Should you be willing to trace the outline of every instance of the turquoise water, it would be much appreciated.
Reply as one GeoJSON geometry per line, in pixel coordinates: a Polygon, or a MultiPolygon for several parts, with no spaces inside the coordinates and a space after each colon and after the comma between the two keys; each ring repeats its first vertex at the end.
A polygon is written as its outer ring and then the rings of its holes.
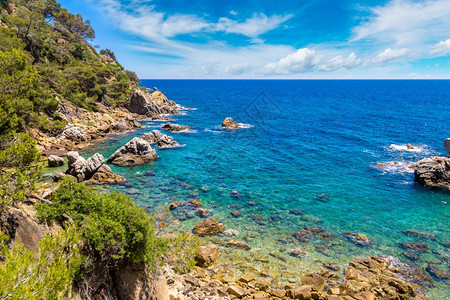
{"type": "MultiPolygon", "coordinates": [[[[197,108],[175,118],[175,123],[191,126],[195,133],[170,133],[184,148],[157,150],[160,158],[153,163],[137,167],[113,167],[114,171],[125,176],[133,186],[111,186],[113,190],[128,192],[136,203],[145,207],[151,213],[172,202],[196,198],[229,228],[240,231],[236,239],[245,241],[253,248],[249,251],[222,247],[221,263],[230,263],[242,270],[267,271],[280,282],[299,279],[302,273],[319,270],[324,262],[337,262],[343,269],[353,257],[375,254],[394,255],[406,260],[397,244],[401,242],[425,241],[431,248],[414,263],[424,270],[429,261],[448,272],[450,238],[449,234],[450,194],[427,190],[414,184],[412,164],[421,158],[432,155],[445,155],[442,140],[450,135],[450,81],[327,81],[263,80],[232,81],[210,80],[153,80],[142,82],[147,87],[156,86],[171,99],[184,106],[197,108]],[[316,236],[306,242],[299,242],[291,235],[304,226],[319,225],[336,236],[324,240],[316,236]],[[358,247],[341,236],[343,231],[362,233],[375,240],[369,248],[358,247]],[[227,115],[250,126],[234,131],[221,131],[220,124],[227,115]],[[435,240],[416,238],[404,235],[401,230],[414,229],[434,234],[435,240]],[[296,258],[289,255],[292,248],[300,248],[308,253],[305,258],[296,258]],[[289,209],[302,209],[305,215],[290,215],[289,209]],[[230,197],[233,190],[239,191],[240,198],[230,197]],[[237,218],[230,215],[235,209],[241,213],[237,218]],[[408,142],[416,148],[406,151],[408,142]],[[150,169],[155,176],[144,175],[150,169]]],[[[190,209],[180,209],[172,212],[161,230],[170,231],[190,230],[202,219],[190,209]]],[[[131,138],[160,127],[162,122],[146,122],[143,129],[126,135],[116,136],[107,143],[90,149],[86,155],[99,151],[107,157],[131,138]]],[[[449,283],[436,280],[436,286],[427,292],[431,299],[450,299],[449,283]]],[[[208,239],[220,244],[227,242],[231,237],[219,236],[208,239]]]]}

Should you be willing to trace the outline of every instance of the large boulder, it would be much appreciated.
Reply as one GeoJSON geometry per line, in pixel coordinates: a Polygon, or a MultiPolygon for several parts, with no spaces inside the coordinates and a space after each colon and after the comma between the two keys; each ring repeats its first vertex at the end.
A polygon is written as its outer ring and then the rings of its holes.
{"type": "Polygon", "coordinates": [[[206,268],[211,266],[215,263],[216,263],[220,256],[220,252],[218,247],[212,244],[211,245],[205,246],[200,246],[197,251],[195,258],[196,264],[201,267],[206,268]]]}
{"type": "Polygon", "coordinates": [[[111,156],[108,160],[108,162],[119,165],[126,166],[138,165],[150,162],[157,159],[158,157],[155,150],[151,147],[150,143],[143,139],[135,137],[111,155],[111,156]]]}
{"type": "Polygon", "coordinates": [[[161,114],[179,114],[176,104],[172,101],[168,100],[162,93],[158,91],[152,94],[143,91],[139,89],[135,89],[133,94],[130,97],[128,103],[126,107],[130,112],[154,118],[158,118],[161,114]],[[154,94],[155,100],[153,97],[154,94]]]}
{"type": "Polygon", "coordinates": [[[50,155],[48,158],[48,166],[51,167],[57,167],[65,165],[63,164],[65,163],[63,158],[54,155],[50,155]]]}
{"type": "Polygon", "coordinates": [[[74,176],[79,182],[90,179],[95,173],[104,163],[104,158],[100,153],[96,153],[91,157],[87,160],[82,157],[76,152],[72,151],[67,154],[68,160],[69,169],[65,173],[69,175],[74,176]]]}
{"type": "Polygon", "coordinates": [[[61,139],[65,139],[75,141],[85,141],[88,139],[83,129],[77,126],[66,126],[66,127],[63,131],[59,137],[61,139]]]}
{"type": "Polygon", "coordinates": [[[239,124],[230,117],[227,117],[223,122],[221,126],[222,128],[233,129],[238,129],[240,127],[239,124]]]}
{"type": "Polygon", "coordinates": [[[187,126],[176,124],[170,122],[166,122],[161,128],[167,131],[176,132],[192,132],[192,130],[187,126]]]}
{"type": "Polygon", "coordinates": [[[430,187],[434,187],[441,188],[450,189],[450,157],[441,157],[434,156],[427,158],[423,159],[418,162],[415,169],[415,181],[423,185],[430,187]]]}
{"type": "Polygon", "coordinates": [[[213,235],[217,234],[221,232],[225,229],[225,227],[223,223],[218,222],[218,220],[214,218],[208,218],[204,220],[195,225],[194,229],[193,230],[194,233],[200,236],[204,236],[213,235]]]}
{"type": "Polygon", "coordinates": [[[172,139],[174,138],[167,135],[166,135],[157,130],[154,130],[150,133],[146,133],[142,138],[152,144],[157,144],[159,149],[160,148],[167,148],[176,147],[180,144],[176,141],[172,139]]]}
{"type": "Polygon", "coordinates": [[[445,150],[448,151],[446,152],[450,154],[450,138],[448,138],[444,140],[444,144],[445,150]]]}

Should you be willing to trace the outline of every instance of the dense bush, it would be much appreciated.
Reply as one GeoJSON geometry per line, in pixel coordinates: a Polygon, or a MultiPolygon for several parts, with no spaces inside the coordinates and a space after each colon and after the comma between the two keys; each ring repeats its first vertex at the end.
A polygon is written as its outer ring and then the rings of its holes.
{"type": "Polygon", "coordinates": [[[50,198],[53,204],[42,203],[37,206],[38,216],[42,219],[49,220],[64,221],[66,215],[73,219],[74,223],[80,230],[92,249],[101,260],[116,260],[126,258],[136,262],[145,262],[150,265],[154,263],[155,259],[161,257],[166,247],[166,241],[155,236],[155,231],[152,222],[143,209],[135,205],[130,198],[120,193],[113,193],[102,195],[71,178],[63,180],[57,191],[50,198]]]}
{"type": "MultiPolygon", "coordinates": [[[[80,270],[80,266],[83,260],[78,248],[79,236],[75,230],[70,229],[68,230],[59,232],[55,237],[47,236],[40,242],[38,249],[34,252],[26,249],[21,243],[17,242],[7,251],[4,247],[4,260],[0,264],[0,299],[57,299],[70,298],[72,283],[80,270]]],[[[0,236],[0,245],[2,244],[0,236]]]]}

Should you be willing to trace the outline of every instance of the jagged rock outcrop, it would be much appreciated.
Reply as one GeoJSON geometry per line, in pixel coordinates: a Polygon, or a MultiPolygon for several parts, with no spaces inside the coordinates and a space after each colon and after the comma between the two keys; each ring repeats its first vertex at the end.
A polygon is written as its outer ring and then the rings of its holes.
{"type": "Polygon", "coordinates": [[[428,187],[438,188],[442,188],[450,190],[450,157],[441,157],[434,156],[427,158],[423,159],[417,162],[415,170],[415,181],[419,183],[428,187]]]}
{"type": "Polygon", "coordinates": [[[161,128],[167,131],[174,132],[192,132],[192,130],[188,127],[190,126],[181,125],[169,122],[166,122],[161,128]]]}
{"type": "Polygon", "coordinates": [[[125,131],[132,130],[136,128],[142,128],[142,126],[136,119],[129,116],[126,118],[122,119],[115,123],[111,125],[111,131],[116,131],[120,132],[125,131]]]}
{"type": "Polygon", "coordinates": [[[133,94],[130,97],[128,103],[126,107],[130,112],[142,115],[145,115],[152,118],[159,118],[163,114],[179,114],[178,107],[176,103],[167,99],[161,92],[157,91],[152,94],[143,91],[139,89],[135,89],[133,94]]]}
{"type": "Polygon", "coordinates": [[[63,166],[65,162],[63,158],[54,155],[50,155],[48,158],[48,166],[51,167],[56,167],[63,166]]]}
{"type": "Polygon", "coordinates": [[[119,165],[126,166],[138,165],[150,162],[157,159],[158,157],[155,150],[151,147],[150,143],[143,139],[135,137],[111,155],[111,156],[108,160],[108,162],[119,165]]]}
{"type": "Polygon", "coordinates": [[[168,148],[175,147],[179,146],[179,143],[173,139],[174,138],[167,135],[166,135],[157,130],[154,130],[150,133],[148,133],[144,134],[142,138],[152,144],[157,144],[159,149],[160,148],[168,148]]]}
{"type": "Polygon", "coordinates": [[[221,126],[222,128],[233,129],[238,129],[240,127],[239,124],[230,117],[226,117],[221,126]]]}
{"type": "Polygon", "coordinates": [[[104,157],[100,154],[96,153],[91,157],[87,160],[80,156],[78,152],[73,152],[67,153],[68,160],[68,164],[69,168],[66,172],[66,174],[73,176],[80,182],[91,178],[98,169],[103,165],[104,161],[104,157]]]}
{"type": "Polygon", "coordinates": [[[193,230],[194,233],[200,236],[206,236],[213,235],[217,234],[225,229],[225,225],[214,218],[208,218],[196,224],[193,230]]]}
{"type": "Polygon", "coordinates": [[[33,206],[24,204],[20,204],[16,207],[11,207],[0,213],[0,230],[8,235],[10,239],[9,242],[11,243],[16,241],[21,243],[28,249],[33,251],[37,248],[39,243],[47,233],[51,232],[49,228],[44,222],[40,222],[37,217],[37,214],[33,206]]]}
{"type": "Polygon", "coordinates": [[[427,299],[420,286],[430,286],[432,282],[431,278],[424,272],[416,268],[411,264],[402,261],[396,257],[388,256],[372,256],[365,258],[356,258],[351,261],[345,273],[345,280],[340,286],[340,290],[342,294],[353,296],[363,292],[371,292],[379,299],[427,299]]]}
{"type": "Polygon", "coordinates": [[[85,141],[88,139],[83,129],[77,126],[75,126],[67,125],[59,137],[59,139],[65,139],[75,141],[85,141]]]}

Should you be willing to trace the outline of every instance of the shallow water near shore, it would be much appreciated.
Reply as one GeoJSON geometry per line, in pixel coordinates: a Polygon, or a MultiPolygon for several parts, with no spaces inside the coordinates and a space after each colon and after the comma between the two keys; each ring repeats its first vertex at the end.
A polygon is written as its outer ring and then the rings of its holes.
{"type": "MultiPolygon", "coordinates": [[[[442,142],[450,133],[450,81],[383,81],[361,80],[357,81],[307,80],[144,80],[143,85],[150,87],[156,86],[170,99],[182,105],[198,109],[174,117],[175,123],[192,126],[196,133],[167,133],[185,147],[157,150],[160,159],[150,164],[136,167],[112,167],[114,171],[126,177],[132,186],[112,186],[108,188],[128,193],[136,203],[144,207],[151,213],[172,202],[197,198],[228,229],[240,231],[234,239],[246,241],[251,247],[250,251],[222,247],[221,263],[230,262],[240,270],[265,270],[282,282],[299,281],[300,275],[323,268],[321,262],[336,262],[343,270],[355,256],[394,255],[408,262],[397,243],[420,241],[426,242],[431,248],[414,263],[424,270],[429,262],[449,273],[450,245],[449,207],[450,194],[428,190],[414,184],[412,164],[422,158],[432,155],[446,155],[442,142]],[[305,242],[298,242],[292,234],[305,226],[319,226],[336,235],[326,240],[316,236],[305,242]],[[371,247],[358,247],[341,236],[346,231],[365,234],[374,240],[371,247]],[[220,130],[220,124],[228,115],[240,123],[251,125],[234,131],[220,130]],[[433,234],[434,239],[410,237],[401,232],[407,228],[433,234]],[[308,256],[299,258],[288,255],[294,247],[305,251],[308,256]],[[303,215],[290,214],[291,209],[303,210],[303,215]],[[230,191],[239,191],[240,197],[232,197],[230,191]],[[230,216],[231,211],[239,211],[239,217],[230,216]],[[155,176],[147,176],[146,171],[152,171],[155,176]],[[409,142],[415,149],[407,148],[409,142]]],[[[115,136],[106,143],[88,149],[83,154],[102,153],[106,158],[131,138],[160,127],[163,122],[143,122],[144,128],[128,134],[115,136]]],[[[160,225],[164,231],[190,231],[201,218],[192,211],[179,209],[160,225]]],[[[426,291],[431,299],[450,299],[450,282],[435,280],[436,286],[426,291]]],[[[220,244],[226,243],[231,237],[217,236],[208,239],[220,244]]]]}

